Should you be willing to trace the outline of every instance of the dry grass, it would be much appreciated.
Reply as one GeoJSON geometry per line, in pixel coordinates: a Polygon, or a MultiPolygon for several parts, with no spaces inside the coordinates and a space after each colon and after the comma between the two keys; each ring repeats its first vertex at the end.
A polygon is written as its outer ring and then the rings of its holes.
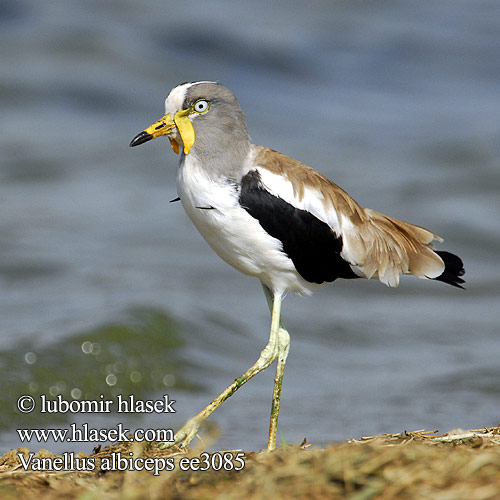
{"type": "MultiPolygon", "coordinates": [[[[172,472],[164,471],[155,477],[149,472],[48,472],[24,471],[16,454],[17,450],[12,450],[0,458],[0,499],[11,500],[21,498],[43,500],[63,499],[96,500],[104,498],[113,500],[208,499],[336,499],[365,500],[374,499],[491,500],[500,498],[500,433],[498,427],[467,432],[454,432],[439,436],[431,432],[418,431],[369,437],[333,445],[321,450],[309,446],[291,447],[271,453],[245,453],[245,468],[240,471],[182,471],[177,465],[172,472]]],[[[171,452],[159,450],[156,445],[120,444],[95,453],[93,457],[97,462],[114,451],[128,455],[131,450],[135,456],[162,457],[173,456],[171,452]]],[[[178,451],[173,453],[176,463],[186,455],[178,451]]],[[[190,452],[190,456],[200,455],[200,450],[190,452]]],[[[53,456],[48,452],[40,451],[40,455],[53,456]]]]}

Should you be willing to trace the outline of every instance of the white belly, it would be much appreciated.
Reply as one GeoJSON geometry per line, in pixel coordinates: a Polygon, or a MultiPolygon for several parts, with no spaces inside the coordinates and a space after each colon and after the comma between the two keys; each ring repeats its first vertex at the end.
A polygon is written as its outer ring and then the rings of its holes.
{"type": "Polygon", "coordinates": [[[239,194],[235,186],[227,183],[213,182],[193,159],[178,169],[177,182],[178,195],[186,212],[200,233],[217,254],[226,262],[245,274],[257,277],[275,293],[282,293],[289,291],[300,293],[311,293],[318,286],[307,282],[298,274],[291,260],[282,250],[281,242],[267,233],[256,219],[251,216],[239,204],[239,194]]]}

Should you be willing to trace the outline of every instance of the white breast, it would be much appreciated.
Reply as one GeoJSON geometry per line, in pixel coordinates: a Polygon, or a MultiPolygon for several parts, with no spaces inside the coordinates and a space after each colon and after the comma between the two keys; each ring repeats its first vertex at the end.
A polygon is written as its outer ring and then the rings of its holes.
{"type": "Polygon", "coordinates": [[[289,290],[298,293],[308,294],[319,286],[304,280],[296,271],[293,263],[283,251],[281,242],[267,233],[255,218],[239,205],[239,191],[236,185],[222,180],[216,181],[208,176],[203,168],[194,156],[188,155],[180,166],[177,175],[177,188],[183,207],[200,233],[208,243],[223,260],[243,273],[257,277],[276,293],[283,293],[289,290]]]}

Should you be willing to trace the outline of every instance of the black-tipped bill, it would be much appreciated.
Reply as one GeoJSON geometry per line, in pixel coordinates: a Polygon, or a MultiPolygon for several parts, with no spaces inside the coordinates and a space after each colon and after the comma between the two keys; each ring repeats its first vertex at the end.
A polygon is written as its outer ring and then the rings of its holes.
{"type": "Polygon", "coordinates": [[[153,139],[153,135],[150,134],[145,131],[142,131],[142,132],[135,136],[130,143],[129,146],[132,147],[142,144],[149,141],[153,139]]]}

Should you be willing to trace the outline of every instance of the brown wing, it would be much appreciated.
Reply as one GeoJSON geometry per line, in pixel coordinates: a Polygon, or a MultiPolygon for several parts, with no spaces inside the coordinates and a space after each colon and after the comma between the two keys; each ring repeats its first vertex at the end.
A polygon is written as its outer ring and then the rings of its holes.
{"type": "MultiPolygon", "coordinates": [[[[432,240],[443,241],[440,237],[426,229],[362,207],[335,183],[313,169],[280,153],[267,148],[258,147],[255,163],[260,167],[287,179],[293,187],[293,194],[297,202],[301,202],[312,193],[321,199],[324,210],[332,215],[331,219],[338,219],[338,227],[331,226],[333,231],[340,232],[343,244],[341,255],[352,267],[355,273],[366,278],[377,277],[384,283],[390,286],[398,286],[400,274],[411,274],[424,278],[436,278],[443,273],[445,266],[443,260],[433,251],[432,240]]],[[[324,219],[322,215],[310,211],[319,218],[324,219]]]]}

